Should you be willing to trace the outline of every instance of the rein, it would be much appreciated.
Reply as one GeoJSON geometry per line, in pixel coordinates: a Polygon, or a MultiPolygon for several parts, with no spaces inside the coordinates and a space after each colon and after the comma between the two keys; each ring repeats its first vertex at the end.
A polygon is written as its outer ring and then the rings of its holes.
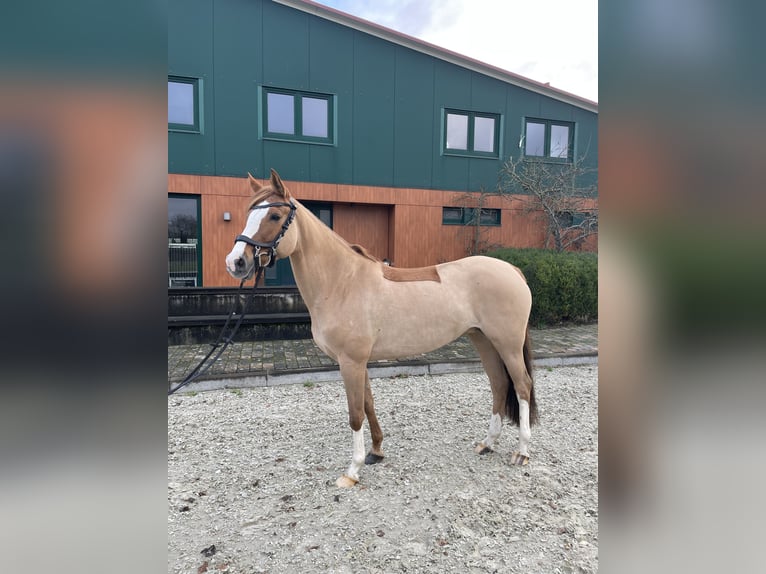
{"type": "MultiPolygon", "coordinates": [[[[264,268],[260,266],[256,273],[253,288],[247,301],[242,305],[242,309],[236,322],[230,330],[228,337],[226,334],[230,323],[236,312],[236,307],[229,314],[218,338],[212,345],[208,353],[186,377],[175,387],[168,390],[167,395],[169,396],[198,378],[204,374],[218,359],[232,341],[242,322],[247,313],[250,303],[254,297],[258,283],[263,273],[264,268]],[[223,345],[213,359],[208,362],[211,356],[222,342],[223,345]]],[[[243,278],[238,288],[241,290],[247,278],[243,278]]]]}

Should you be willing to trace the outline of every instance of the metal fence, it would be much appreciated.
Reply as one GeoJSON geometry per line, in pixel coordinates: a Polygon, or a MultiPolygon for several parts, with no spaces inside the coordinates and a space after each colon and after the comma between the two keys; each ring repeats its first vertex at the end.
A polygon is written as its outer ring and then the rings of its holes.
{"type": "Polygon", "coordinates": [[[198,286],[198,253],[196,244],[182,243],[168,243],[168,283],[169,287],[191,287],[198,286]]]}

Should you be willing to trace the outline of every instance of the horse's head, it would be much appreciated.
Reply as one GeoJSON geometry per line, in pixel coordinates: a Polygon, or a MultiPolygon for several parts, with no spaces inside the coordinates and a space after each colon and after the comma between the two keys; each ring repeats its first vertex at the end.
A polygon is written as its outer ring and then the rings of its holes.
{"type": "Polygon", "coordinates": [[[254,195],[250,203],[246,224],[241,234],[236,237],[233,249],[226,257],[226,267],[229,274],[238,279],[250,278],[257,267],[264,267],[273,265],[276,259],[289,256],[295,248],[296,240],[294,228],[290,228],[296,208],[278,173],[272,169],[269,183],[263,186],[248,173],[249,182],[254,195]]]}

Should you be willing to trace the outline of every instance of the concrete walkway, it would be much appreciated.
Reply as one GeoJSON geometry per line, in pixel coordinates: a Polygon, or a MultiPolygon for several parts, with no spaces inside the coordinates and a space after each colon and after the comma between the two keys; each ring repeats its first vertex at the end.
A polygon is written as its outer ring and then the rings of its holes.
{"type": "MultiPolygon", "coordinates": [[[[282,384],[319,382],[341,380],[337,364],[329,358],[309,339],[232,343],[213,366],[199,379],[183,388],[185,392],[220,388],[262,386],[282,384]]],[[[529,330],[535,366],[555,366],[598,362],[598,325],[594,323],[586,325],[568,326],[529,330]]],[[[471,342],[464,336],[454,342],[430,353],[395,360],[370,363],[369,371],[372,378],[402,375],[420,375],[478,371],[482,370],[479,358],[471,342]]],[[[183,345],[168,347],[168,385],[173,387],[190,372],[209,351],[211,345],[183,345]]]]}

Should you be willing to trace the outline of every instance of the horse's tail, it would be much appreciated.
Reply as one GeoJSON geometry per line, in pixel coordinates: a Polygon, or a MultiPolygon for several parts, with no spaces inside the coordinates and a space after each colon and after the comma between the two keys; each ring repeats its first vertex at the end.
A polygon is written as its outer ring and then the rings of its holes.
{"type": "MultiPolygon", "coordinates": [[[[529,377],[530,382],[529,401],[529,413],[530,425],[537,423],[537,408],[534,390],[534,383],[532,375],[532,353],[528,326],[527,328],[523,348],[523,357],[526,371],[529,377]]],[[[514,425],[519,425],[519,402],[514,388],[513,381],[506,367],[506,374],[508,375],[509,387],[506,399],[506,413],[514,425]]]]}

